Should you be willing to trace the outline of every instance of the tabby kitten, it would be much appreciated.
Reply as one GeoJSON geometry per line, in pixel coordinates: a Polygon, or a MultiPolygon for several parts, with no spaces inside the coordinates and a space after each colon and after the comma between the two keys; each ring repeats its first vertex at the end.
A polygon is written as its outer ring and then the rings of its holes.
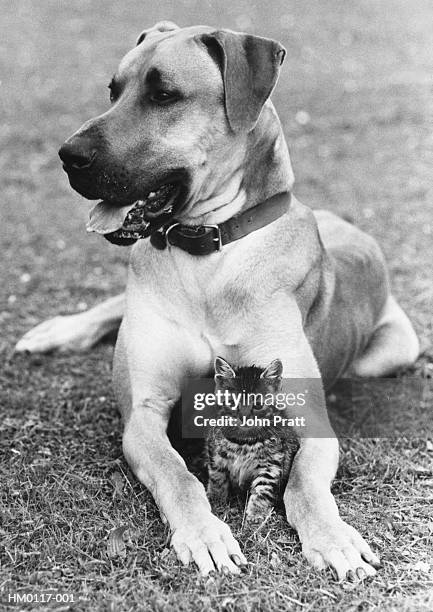
{"type": "Polygon", "coordinates": [[[206,452],[209,477],[207,491],[210,501],[218,505],[226,502],[230,485],[250,493],[246,509],[246,519],[252,522],[262,520],[269,512],[281,496],[288,477],[292,461],[298,446],[295,437],[289,438],[275,427],[262,427],[260,421],[267,417],[272,422],[276,410],[274,406],[261,403],[255,398],[248,398],[248,394],[262,394],[277,393],[281,390],[282,362],[278,359],[274,360],[265,369],[254,366],[234,368],[220,356],[215,359],[215,391],[226,391],[245,400],[240,402],[237,408],[233,410],[234,401],[225,402],[219,407],[218,416],[231,416],[237,418],[237,424],[229,426],[209,427],[206,443],[206,452]],[[245,421],[244,417],[253,419],[255,424],[259,418],[260,424],[240,425],[245,421]]]}

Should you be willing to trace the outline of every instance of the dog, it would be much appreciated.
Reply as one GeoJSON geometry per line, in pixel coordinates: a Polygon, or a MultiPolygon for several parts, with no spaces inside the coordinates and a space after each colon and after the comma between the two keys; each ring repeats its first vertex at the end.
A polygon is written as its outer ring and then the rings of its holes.
{"type": "MultiPolygon", "coordinates": [[[[17,350],[42,351],[54,348],[84,350],[120,323],[113,368],[114,387],[124,419],[123,452],[136,477],[151,491],[162,516],[172,530],[171,544],[182,564],[194,561],[204,576],[214,569],[238,573],[247,561],[227,525],[213,515],[203,487],[170,444],[166,431],[171,411],[179,399],[184,378],[209,375],[216,354],[237,364],[266,363],[279,354],[286,376],[318,380],[318,389],[310,409],[326,433],[325,437],[301,439],[284,493],[287,520],[299,535],[304,555],[315,568],[333,567],[339,579],[361,580],[374,574],[380,561],[360,534],[341,519],[330,489],[338,464],[338,444],[328,420],[324,394],[341,375],[382,376],[415,362],[420,348],[410,321],[390,293],[384,257],[374,240],[349,223],[326,211],[311,211],[292,196],[293,177],[288,150],[279,120],[269,97],[275,85],[286,51],[275,40],[203,26],[181,28],[164,21],[141,34],[135,47],[124,57],[110,85],[112,105],[107,112],[85,123],[59,150],[72,187],[88,199],[100,199],[88,227],[122,244],[119,231],[127,214],[138,200],[148,214],[142,232],[132,248],[126,293],[74,317],[58,317],[29,332],[17,345],[17,350]],[[165,203],[160,190],[168,188],[170,200],[165,203]]],[[[138,236],[126,233],[126,243],[138,236]]]]}

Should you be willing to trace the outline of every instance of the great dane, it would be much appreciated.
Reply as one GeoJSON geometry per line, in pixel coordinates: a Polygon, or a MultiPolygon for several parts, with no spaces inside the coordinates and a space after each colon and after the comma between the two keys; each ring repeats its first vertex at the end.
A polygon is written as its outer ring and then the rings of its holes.
{"type": "Polygon", "coordinates": [[[111,109],[86,123],[61,147],[60,154],[72,187],[88,199],[102,199],[95,209],[89,228],[110,235],[114,242],[133,242],[118,231],[134,203],[141,201],[149,219],[143,237],[132,248],[126,293],[79,315],[53,318],[23,336],[16,350],[85,349],[120,324],[114,359],[114,385],[124,420],[123,451],[135,475],[151,492],[172,533],[172,545],[184,565],[193,560],[204,575],[215,569],[238,573],[246,560],[228,526],[213,515],[202,484],[188,471],[182,458],[171,446],[166,432],[171,410],[179,399],[183,378],[209,375],[216,354],[237,365],[265,364],[280,356],[286,376],[322,379],[323,384],[310,409],[330,435],[301,439],[284,496],[287,520],[298,532],[304,555],[317,568],[333,567],[339,578],[361,579],[374,574],[379,561],[361,535],[341,519],[330,486],[338,465],[338,443],[329,425],[324,394],[341,375],[382,376],[414,362],[419,353],[419,343],[409,320],[390,293],[385,264],[380,249],[372,238],[329,212],[309,210],[292,196],[293,176],[284,134],[270,99],[285,52],[279,43],[270,39],[202,26],[181,28],[165,21],[142,33],[135,48],[125,55],[111,83],[111,109]],[[187,233],[205,235],[213,242],[211,252],[192,253],[187,233]],[[235,234],[223,241],[220,232],[229,225],[235,234]]]}

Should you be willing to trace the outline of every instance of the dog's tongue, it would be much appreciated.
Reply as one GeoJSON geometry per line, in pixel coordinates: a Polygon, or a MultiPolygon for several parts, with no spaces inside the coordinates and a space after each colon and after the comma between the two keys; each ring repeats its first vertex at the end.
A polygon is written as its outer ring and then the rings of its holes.
{"type": "Polygon", "coordinates": [[[88,232],[95,232],[101,234],[105,234],[113,232],[121,228],[129,211],[135,206],[136,202],[134,202],[125,206],[121,206],[105,201],[99,201],[90,212],[89,220],[86,227],[88,232]]]}
{"type": "Polygon", "coordinates": [[[117,231],[139,233],[141,237],[149,236],[149,229],[157,229],[172,212],[175,200],[180,190],[180,185],[166,184],[151,192],[142,200],[137,200],[130,204],[123,206],[103,200],[98,203],[91,211],[87,227],[87,231],[107,235],[117,231]]]}

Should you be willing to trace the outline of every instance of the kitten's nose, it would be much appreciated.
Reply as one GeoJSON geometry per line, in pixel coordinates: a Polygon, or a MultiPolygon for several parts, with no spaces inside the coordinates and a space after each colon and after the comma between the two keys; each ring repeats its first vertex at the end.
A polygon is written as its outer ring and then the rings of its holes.
{"type": "Polygon", "coordinates": [[[248,405],[244,405],[242,403],[239,407],[239,413],[241,417],[246,417],[248,418],[252,416],[252,407],[247,404],[248,405]]]}

